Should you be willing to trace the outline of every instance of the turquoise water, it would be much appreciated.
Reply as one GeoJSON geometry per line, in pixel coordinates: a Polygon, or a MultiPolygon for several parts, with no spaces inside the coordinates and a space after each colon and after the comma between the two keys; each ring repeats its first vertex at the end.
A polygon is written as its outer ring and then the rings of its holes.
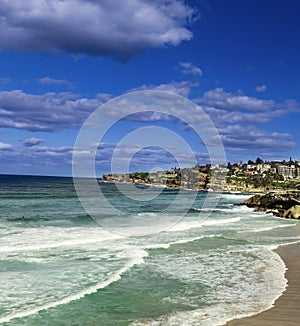
{"type": "MultiPolygon", "coordinates": [[[[0,302],[0,322],[4,325],[146,325],[221,325],[230,319],[256,313],[270,307],[286,286],[284,275],[285,268],[283,262],[271,249],[279,245],[300,240],[299,222],[281,219],[262,213],[256,213],[247,208],[233,205],[249,197],[248,195],[230,194],[214,194],[210,196],[221,196],[217,206],[204,220],[198,213],[211,210],[202,206],[208,193],[198,192],[192,207],[183,219],[179,216],[182,203],[190,191],[178,198],[178,191],[164,189],[156,199],[149,201],[136,201],[121,194],[113,184],[100,185],[107,199],[123,213],[116,215],[101,215],[101,208],[96,222],[88,216],[77,197],[71,178],[8,176],[0,176],[0,302]],[[134,235],[137,228],[149,228],[149,224],[154,223],[157,230],[162,226],[162,232],[141,236],[128,235],[132,229],[134,235]],[[165,221],[171,221],[169,227],[165,228],[165,221]],[[173,209],[164,211],[169,205],[173,209]]],[[[131,192],[140,192],[138,188],[130,188],[131,192]]]]}

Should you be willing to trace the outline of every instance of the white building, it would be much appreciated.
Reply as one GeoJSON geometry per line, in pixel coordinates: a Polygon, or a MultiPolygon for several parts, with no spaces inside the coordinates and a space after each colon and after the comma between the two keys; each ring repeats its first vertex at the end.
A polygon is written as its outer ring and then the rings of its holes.
{"type": "Polygon", "coordinates": [[[285,178],[292,178],[296,177],[297,172],[295,166],[293,165],[289,166],[283,165],[279,166],[278,167],[278,174],[284,177],[285,178]]]}

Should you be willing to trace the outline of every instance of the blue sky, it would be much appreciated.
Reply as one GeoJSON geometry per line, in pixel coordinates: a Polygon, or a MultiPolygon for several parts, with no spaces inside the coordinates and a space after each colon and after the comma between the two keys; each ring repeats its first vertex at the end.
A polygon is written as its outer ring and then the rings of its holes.
{"type": "MultiPolygon", "coordinates": [[[[244,0],[167,1],[159,0],[118,0],[112,1],[104,0],[20,1],[0,1],[0,161],[0,173],[62,175],[71,175],[73,147],[78,133],[83,123],[93,111],[108,100],[134,90],[157,89],[176,93],[186,97],[198,104],[215,125],[224,144],[227,160],[232,161],[254,159],[259,156],[266,160],[273,159],[300,159],[299,144],[299,108],[300,44],[299,39],[300,23],[299,19],[300,5],[298,1],[244,0]]],[[[100,166],[99,173],[108,172],[110,157],[115,147],[124,135],[141,126],[157,125],[176,132],[189,143],[201,163],[208,161],[207,153],[194,134],[171,119],[137,118],[120,122],[101,143],[98,158],[100,166]]],[[[143,152],[136,144],[125,144],[124,150],[131,146],[134,157],[131,169],[148,170],[158,166],[165,168],[174,165],[174,159],[166,152],[153,148],[143,152]]],[[[186,110],[186,116],[197,118],[195,112],[186,110]]]]}

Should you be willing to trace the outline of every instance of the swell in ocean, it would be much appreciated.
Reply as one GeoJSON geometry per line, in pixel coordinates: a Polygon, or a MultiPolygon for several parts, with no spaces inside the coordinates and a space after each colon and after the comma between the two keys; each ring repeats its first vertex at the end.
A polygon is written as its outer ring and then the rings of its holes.
{"type": "MultiPolygon", "coordinates": [[[[233,318],[247,316],[269,308],[286,287],[286,281],[284,277],[285,267],[279,256],[272,251],[276,246],[300,240],[298,222],[280,219],[268,214],[254,212],[247,208],[233,205],[248,197],[240,194],[223,194],[215,208],[203,207],[206,194],[199,192],[189,212],[170,228],[156,234],[140,236],[127,236],[103,228],[88,217],[77,198],[71,178],[10,177],[0,178],[1,185],[0,196],[1,202],[0,215],[1,294],[0,322],[9,325],[74,324],[97,324],[101,319],[101,325],[219,325],[233,318]],[[206,219],[199,218],[201,212],[206,214],[206,219]]],[[[176,206],[176,192],[163,189],[158,200],[150,203],[138,204],[128,200],[111,185],[107,183],[105,191],[107,198],[123,208],[122,216],[107,216],[115,227],[121,219],[126,219],[126,229],[141,227],[141,220],[156,221],[157,225],[171,217],[160,212],[159,208],[170,204],[176,206]]]]}

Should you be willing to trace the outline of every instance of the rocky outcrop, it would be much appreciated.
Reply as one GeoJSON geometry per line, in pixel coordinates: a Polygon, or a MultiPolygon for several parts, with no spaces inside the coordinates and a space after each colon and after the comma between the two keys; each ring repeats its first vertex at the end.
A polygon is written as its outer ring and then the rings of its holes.
{"type": "Polygon", "coordinates": [[[289,209],[284,212],[284,217],[287,218],[299,219],[300,217],[300,205],[296,205],[294,206],[293,206],[289,209]]]}
{"type": "Polygon", "coordinates": [[[299,219],[300,217],[300,192],[286,193],[282,193],[270,192],[265,194],[258,194],[253,196],[242,203],[242,205],[253,208],[258,211],[270,212],[277,216],[286,218],[299,219]]]}

